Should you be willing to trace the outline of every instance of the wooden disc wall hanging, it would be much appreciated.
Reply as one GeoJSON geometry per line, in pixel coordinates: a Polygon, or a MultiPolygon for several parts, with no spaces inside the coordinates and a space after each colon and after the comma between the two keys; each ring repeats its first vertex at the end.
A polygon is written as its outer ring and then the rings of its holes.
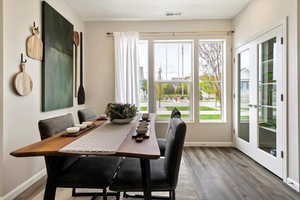
{"type": "Polygon", "coordinates": [[[23,59],[23,54],[21,54],[21,63],[20,65],[21,71],[16,74],[14,80],[14,87],[18,95],[22,96],[26,96],[30,94],[32,90],[33,86],[33,83],[31,78],[25,71],[25,63],[28,61],[23,59]]]}
{"type": "Polygon", "coordinates": [[[43,43],[41,39],[38,36],[40,32],[38,27],[34,24],[31,29],[32,31],[32,35],[27,39],[26,46],[27,52],[27,56],[34,59],[39,60],[41,61],[43,58],[43,43]]]}

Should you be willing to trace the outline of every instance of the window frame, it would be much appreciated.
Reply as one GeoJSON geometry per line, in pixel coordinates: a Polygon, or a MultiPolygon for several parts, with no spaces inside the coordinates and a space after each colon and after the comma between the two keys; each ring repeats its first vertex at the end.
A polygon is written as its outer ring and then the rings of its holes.
{"type": "MultiPolygon", "coordinates": [[[[198,121],[201,123],[226,123],[227,121],[227,114],[226,109],[227,111],[226,96],[227,98],[226,86],[227,86],[226,82],[227,72],[226,74],[227,66],[227,55],[228,57],[227,45],[228,41],[224,38],[214,38],[204,39],[200,38],[202,39],[198,39],[198,43],[199,42],[197,47],[199,50],[199,43],[202,41],[209,41],[224,42],[223,51],[223,64],[221,78],[222,76],[221,81],[217,81],[220,82],[221,82],[221,105],[222,103],[221,110],[221,119],[219,120],[201,120],[200,117],[201,113],[199,110],[199,117],[198,121]]],[[[200,110],[200,98],[198,98],[199,103],[198,107],[200,110]]],[[[198,63],[197,67],[200,71],[200,63],[198,63]]],[[[198,79],[198,85],[200,82],[199,77],[198,79]]],[[[198,70],[198,78],[200,74],[198,70]]],[[[200,94],[200,86],[198,90],[200,94]]],[[[214,82],[212,81],[206,81],[209,82],[214,82]]]]}
{"type": "MultiPolygon", "coordinates": [[[[194,64],[193,66],[194,56],[194,40],[190,40],[186,39],[185,40],[181,40],[175,39],[177,40],[172,39],[164,40],[159,40],[155,39],[154,41],[153,39],[153,64],[154,62],[153,68],[151,72],[152,73],[154,74],[154,80],[153,78],[154,86],[154,109],[156,114],[157,109],[156,111],[157,105],[156,106],[157,100],[157,98],[155,84],[158,83],[179,83],[177,84],[184,83],[189,83],[190,87],[190,95],[189,93],[190,99],[190,107],[191,109],[189,111],[190,117],[188,118],[182,118],[186,121],[190,122],[194,122],[194,99],[193,84],[194,86],[193,74],[194,64]],[[189,80],[156,80],[155,77],[155,44],[165,44],[170,44],[187,43],[191,44],[191,54],[192,52],[191,62],[192,66],[191,67],[191,79],[189,80]]],[[[168,119],[158,118],[157,116],[157,121],[163,121],[161,122],[168,121],[170,120],[168,119]]]]}
{"type": "MultiPolygon", "coordinates": [[[[145,36],[140,38],[140,40],[148,40],[148,105],[148,111],[151,113],[156,113],[156,106],[155,83],[158,81],[155,81],[155,68],[154,47],[155,41],[187,41],[192,41],[193,48],[192,53],[192,66],[191,73],[192,73],[190,82],[191,84],[191,115],[192,115],[190,119],[184,119],[187,123],[210,124],[224,124],[229,122],[230,113],[225,112],[232,106],[227,103],[230,102],[231,96],[227,90],[228,80],[231,77],[227,77],[231,69],[230,66],[231,58],[230,60],[231,52],[231,35],[210,35],[192,36],[194,37],[186,36],[145,36]],[[200,120],[200,115],[199,84],[199,58],[198,60],[199,42],[199,41],[203,40],[213,41],[212,40],[224,41],[224,62],[222,78],[222,99],[223,97],[222,105],[222,120],[200,120]]],[[[169,121],[162,119],[158,118],[155,120],[159,123],[166,123],[169,121]]],[[[161,81],[164,82],[172,82],[170,81],[161,81]]]]}

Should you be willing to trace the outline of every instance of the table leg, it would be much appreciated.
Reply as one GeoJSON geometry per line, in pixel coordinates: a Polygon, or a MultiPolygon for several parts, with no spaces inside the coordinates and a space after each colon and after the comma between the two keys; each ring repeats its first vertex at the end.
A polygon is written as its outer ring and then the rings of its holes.
{"type": "Polygon", "coordinates": [[[151,177],[150,160],[148,159],[142,159],[141,157],[140,162],[142,174],[142,178],[144,190],[144,200],[151,200],[151,177]]]}

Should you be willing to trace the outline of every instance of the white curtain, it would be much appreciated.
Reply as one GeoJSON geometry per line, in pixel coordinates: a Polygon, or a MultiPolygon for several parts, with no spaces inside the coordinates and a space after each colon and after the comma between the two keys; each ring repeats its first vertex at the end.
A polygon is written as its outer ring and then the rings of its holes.
{"type": "Polygon", "coordinates": [[[139,39],[139,34],[136,32],[114,32],[115,60],[115,101],[118,103],[128,103],[137,105],[139,104],[138,99],[138,58],[137,43],[139,39]]]}

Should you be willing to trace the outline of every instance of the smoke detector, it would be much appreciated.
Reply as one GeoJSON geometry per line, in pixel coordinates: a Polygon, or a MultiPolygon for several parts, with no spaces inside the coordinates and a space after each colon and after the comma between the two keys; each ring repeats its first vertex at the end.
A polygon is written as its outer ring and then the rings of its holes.
{"type": "Polygon", "coordinates": [[[171,16],[180,16],[183,14],[180,12],[166,12],[166,16],[170,17],[171,16]]]}

